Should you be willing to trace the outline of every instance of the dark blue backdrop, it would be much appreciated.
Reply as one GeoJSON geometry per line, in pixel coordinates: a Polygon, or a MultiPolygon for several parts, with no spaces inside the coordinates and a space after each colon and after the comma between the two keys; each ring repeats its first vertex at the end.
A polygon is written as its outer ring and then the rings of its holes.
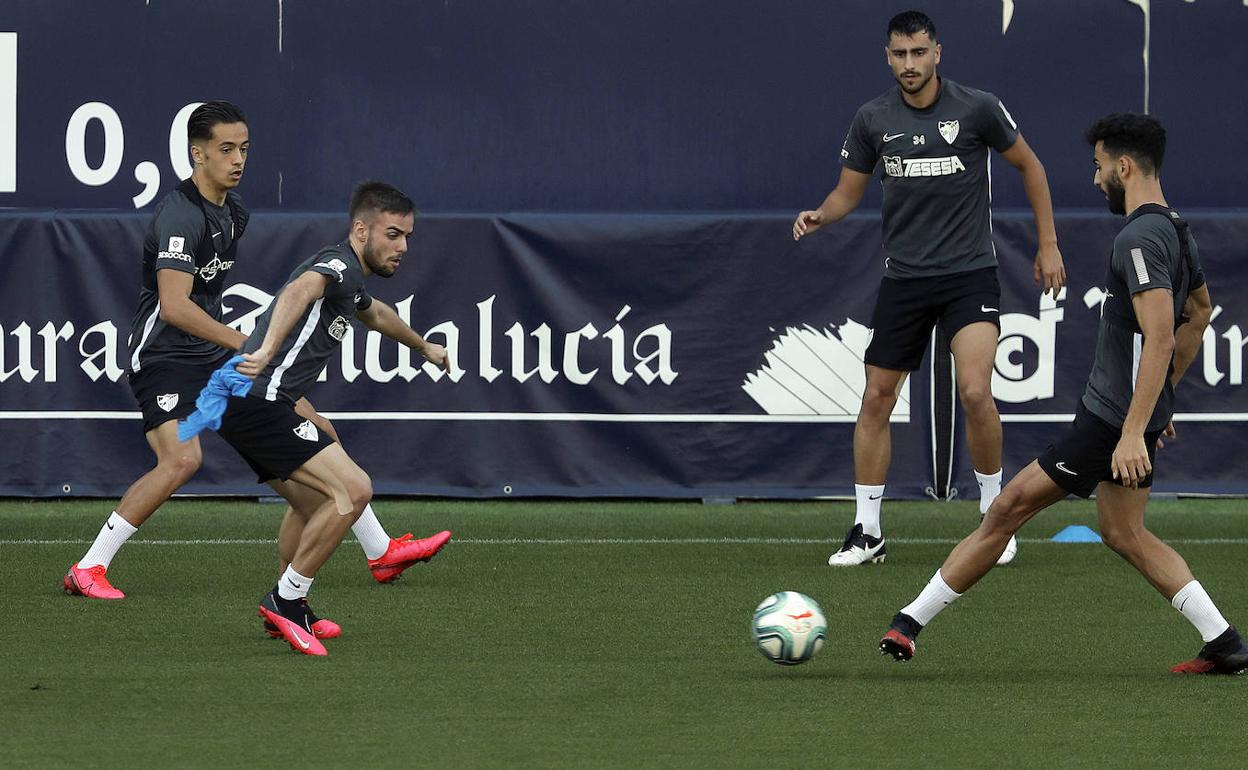
{"type": "MultiPolygon", "coordinates": [[[[169,150],[170,123],[181,107],[195,100],[230,98],[248,110],[254,145],[246,186],[249,200],[257,208],[338,211],[352,183],[367,176],[394,180],[429,211],[625,211],[792,210],[814,207],[835,181],[837,152],[856,108],[892,84],[882,51],[887,18],[910,3],[849,0],[568,2],[564,0],[367,0],[310,3],[243,0],[141,2],[62,0],[7,0],[0,11],[0,28],[17,36],[17,191],[0,193],[0,206],[127,207],[144,186],[133,178],[136,165],[151,160],[159,171],[159,191],[175,185],[169,150]],[[117,174],[98,188],[78,182],[65,159],[69,117],[86,102],[103,102],[116,113],[124,139],[117,174]]],[[[1147,84],[1149,109],[1168,123],[1173,141],[1165,177],[1170,196],[1189,207],[1243,206],[1242,164],[1221,148],[1248,122],[1248,106],[1226,51],[1226,32],[1248,24],[1248,8],[1231,0],[1155,0],[1150,4],[1147,79],[1145,68],[1145,13],[1129,0],[1017,2],[953,0],[931,6],[944,48],[940,73],[999,94],[1046,165],[1058,206],[1100,205],[1081,133],[1093,118],[1112,110],[1143,110],[1147,84]],[[1003,33],[1005,9],[1014,11],[1003,33]]],[[[103,130],[97,120],[77,133],[89,166],[104,160],[103,130]]],[[[1015,174],[999,174],[993,194],[1001,207],[1026,205],[1015,174]]]]}

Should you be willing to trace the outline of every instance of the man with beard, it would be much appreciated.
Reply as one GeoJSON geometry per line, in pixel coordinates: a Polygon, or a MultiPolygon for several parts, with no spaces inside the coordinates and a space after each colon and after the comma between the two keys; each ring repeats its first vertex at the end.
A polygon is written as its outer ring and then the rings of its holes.
{"type": "MultiPolygon", "coordinates": [[[[148,518],[196,473],[203,461],[199,439],[178,442],[176,422],[194,410],[196,397],[213,371],[244,343],[246,336],[222,322],[222,291],[250,216],[236,189],[241,181],[250,149],[248,125],[241,108],[223,100],[201,103],[188,117],[187,132],[194,168],[191,176],[160,202],[144,240],[143,282],[138,309],[132,322],[128,381],[142,412],[145,436],[156,457],[156,466],[131,484],[81,559],[61,579],[66,594],[106,600],[122,600],[126,594],[112,585],[106,573],[117,552],[148,518]]],[[[375,581],[391,583],[408,567],[431,559],[451,537],[446,530],[425,539],[413,539],[410,533],[395,539],[389,536],[369,506],[353,527],[375,581]]],[[[292,506],[307,504],[312,495],[295,484],[287,484],[281,493],[292,502],[279,535],[279,556],[283,569],[290,560],[302,516],[292,506]]],[[[319,415],[305,398],[297,401],[294,409],[337,438],[331,422],[319,415]]]]}
{"type": "Polygon", "coordinates": [[[328,654],[319,639],[339,636],[339,626],[317,617],[305,601],[316,574],[369,503],[372,493],[370,478],[332,438],[294,409],[341,341],[355,316],[372,329],[417,351],[435,365],[447,366],[446,350],[412,330],[390,306],[369,296],[364,283],[368,275],[392,276],[401,263],[415,221],[413,201],[391,185],[366,181],[355,188],[350,205],[349,238],[308,258],[294,270],[236,356],[215,372],[200,398],[200,406],[178,430],[184,441],[205,427],[214,427],[259,475],[260,482],[271,481],[279,493],[290,480],[296,482],[316,499],[292,509],[302,519],[290,563],[274,588],[261,599],[259,615],[298,652],[311,655],[328,654]],[[212,417],[212,402],[223,409],[212,417]]]}
{"type": "Polygon", "coordinates": [[[1126,560],[1196,628],[1205,643],[1195,659],[1175,665],[1170,671],[1182,674],[1238,674],[1248,669],[1248,647],[1221,614],[1180,555],[1146,529],[1143,518],[1152,482],[1154,454],[1161,436],[1174,436],[1171,420],[1175,387],[1194,358],[1211,315],[1211,297],[1200,266],[1196,243],[1186,223],[1166,202],[1158,179],[1166,144],[1165,130],[1154,117],[1134,114],[1111,114],[1096,122],[1086,134],[1094,150],[1095,184],[1106,194],[1111,212],[1128,216],[1113,245],[1093,367],[1072,428],[1009,482],[990,508],[978,529],[957,545],[923,591],[895,616],[880,644],[881,652],[903,662],[914,656],[916,635],[946,606],[979,581],[991,569],[1008,540],[1032,516],[1071,493],[1086,498],[1094,492],[1103,542],[1126,560]]]}
{"type": "MultiPolygon", "coordinates": [[[[840,182],[818,209],[799,213],[792,228],[795,240],[848,215],[860,203],[874,169],[879,165],[884,193],[882,216],[885,269],[871,323],[874,333],[865,355],[865,387],[853,439],[856,503],[856,519],[840,550],[827,560],[833,567],[882,562],[886,553],[879,515],[891,454],[889,419],[906,376],[919,367],[935,324],[951,342],[971,459],[980,489],[980,510],[983,514],[1001,488],[1002,428],[990,388],[999,330],[1000,291],[991,232],[989,149],[994,150],[1019,171],[1035,217],[1038,245],[1034,271],[1036,282],[1055,297],[1066,281],[1054,227],[1050,195],[1043,166],[1021,136],[1012,117],[997,97],[935,75],[941,52],[933,22],[924,14],[908,10],[889,21],[886,56],[898,86],[859,108],[842,149],[840,182]]],[[[1013,558],[1017,542],[1013,540],[1001,555],[1003,564],[1013,558]]]]}

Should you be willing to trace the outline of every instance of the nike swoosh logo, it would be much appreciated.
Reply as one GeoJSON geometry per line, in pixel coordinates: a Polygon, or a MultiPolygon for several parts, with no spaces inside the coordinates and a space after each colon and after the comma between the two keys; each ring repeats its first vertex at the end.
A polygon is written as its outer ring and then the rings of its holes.
{"type": "Polygon", "coordinates": [[[870,500],[875,500],[880,499],[882,498],[882,494],[873,496],[869,495],[868,498],[870,500]]]}
{"type": "Polygon", "coordinates": [[[987,306],[981,304],[981,312],[987,313],[996,312],[1000,311],[996,308],[987,306]]]}
{"type": "Polygon", "coordinates": [[[790,614],[789,617],[795,620],[806,618],[813,617],[813,612],[807,611],[800,614],[794,615],[790,614]]]}
{"type": "Polygon", "coordinates": [[[1070,469],[1065,466],[1064,462],[1058,462],[1054,465],[1058,470],[1071,475],[1078,475],[1077,472],[1070,469]]]}
{"type": "Polygon", "coordinates": [[[217,232],[212,235],[213,239],[220,237],[222,234],[222,232],[217,232]]]}
{"type": "Polygon", "coordinates": [[[905,135],[905,132],[901,132],[903,133],[891,134],[885,133],[882,138],[885,143],[890,142],[905,135]]]}
{"type": "Polygon", "coordinates": [[[115,526],[110,523],[112,522],[106,522],[106,527],[107,525],[108,529],[113,530],[115,529],[115,526]]]}
{"type": "Polygon", "coordinates": [[[301,638],[297,632],[294,635],[298,643],[302,649],[306,650],[310,648],[310,642],[305,641],[301,638]]]}
{"type": "Polygon", "coordinates": [[[288,583],[297,589],[301,589],[302,585],[297,583],[288,577],[288,583]]]}

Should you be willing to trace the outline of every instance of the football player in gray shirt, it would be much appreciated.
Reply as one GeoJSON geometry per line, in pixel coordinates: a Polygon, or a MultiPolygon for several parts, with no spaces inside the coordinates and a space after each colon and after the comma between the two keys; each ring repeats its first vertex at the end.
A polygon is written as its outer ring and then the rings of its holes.
{"type": "MultiPolygon", "coordinates": [[[[128,380],[142,413],[144,434],[156,457],[156,466],[131,484],[81,559],[62,578],[62,588],[67,594],[107,600],[124,599],[124,592],[112,585],[107,573],[113,557],[146,520],[199,470],[203,454],[198,438],[179,443],[175,424],[195,408],[196,397],[213,370],[239,349],[247,337],[222,322],[222,291],[250,216],[235,188],[241,183],[250,148],[249,127],[241,108],[223,100],[201,103],[187,119],[188,142],[194,166],[191,176],[160,201],[144,239],[143,283],[131,330],[128,380]]],[[[450,539],[448,531],[416,540],[410,533],[391,539],[369,505],[353,527],[375,581],[390,583],[408,568],[430,558],[450,539]]],[[[279,560],[283,570],[293,555],[300,522],[312,510],[298,511],[288,508],[279,538],[279,560]]],[[[307,399],[299,399],[295,410],[336,438],[332,424],[317,413],[307,399]]],[[[297,486],[289,484],[292,503],[307,504],[307,498],[297,486]]]]}
{"type": "MultiPolygon", "coordinates": [[[[889,420],[907,375],[919,367],[935,324],[950,338],[971,459],[980,489],[980,512],[985,513],[1001,487],[1002,426],[990,388],[999,331],[1000,294],[991,231],[989,160],[992,149],[1019,171],[1036,221],[1038,249],[1033,272],[1038,285],[1055,297],[1067,280],[1055,232],[1050,195],[1044,169],[999,98],[936,75],[941,52],[933,22],[924,14],[908,10],[889,20],[886,58],[898,85],[859,108],[840,154],[842,169],[837,186],[817,209],[799,212],[791,230],[795,241],[845,217],[860,204],[874,169],[880,168],[883,191],[882,221],[885,268],[872,320],[873,336],[864,356],[865,387],[853,438],[856,508],[855,521],[839,551],[829,557],[829,566],[851,566],[884,561],[886,549],[879,515],[891,453],[889,420]]],[[[1012,559],[1018,546],[1013,538],[1001,554],[1002,564],[1012,559]]]]}
{"type": "Polygon", "coordinates": [[[293,553],[279,581],[261,600],[259,611],[274,634],[282,637],[298,652],[310,655],[328,654],[320,640],[339,636],[340,626],[315,615],[305,600],[314,578],[369,503],[373,492],[370,479],[332,436],[324,434],[294,408],[343,339],[354,317],[370,328],[413,349],[437,366],[448,366],[447,349],[424,338],[404,322],[394,309],[369,295],[364,278],[373,275],[392,277],[403,259],[414,224],[414,205],[408,197],[388,184],[367,181],[357,187],[351,198],[349,236],[344,242],[321,251],[298,266],[259,321],[244,346],[235,370],[253,380],[246,396],[230,397],[217,432],[259,473],[259,478],[287,497],[292,486],[301,489],[312,504],[294,507],[300,519],[293,553]]]}
{"type": "Polygon", "coordinates": [[[1205,643],[1195,658],[1171,667],[1178,674],[1237,674],[1248,670],[1248,646],[1222,615],[1181,556],[1145,528],[1144,514],[1152,483],[1154,454],[1163,435],[1173,437],[1173,391],[1197,353],[1213,310],[1190,228],[1165,200],[1159,179],[1167,139],[1162,125],[1152,116],[1114,113],[1096,122],[1086,134],[1094,153],[1094,182],[1106,195],[1111,211],[1128,217],[1113,246],[1093,368],[1071,428],[1009,482],[991,506],[979,528],[958,544],[916,599],[897,613],[880,644],[881,652],[904,662],[914,656],[916,636],[934,617],[989,572],[1009,538],[1035,514],[1072,493],[1086,498],[1095,492],[1100,532],[1105,544],[1125,559],[1192,624],[1205,643]]]}

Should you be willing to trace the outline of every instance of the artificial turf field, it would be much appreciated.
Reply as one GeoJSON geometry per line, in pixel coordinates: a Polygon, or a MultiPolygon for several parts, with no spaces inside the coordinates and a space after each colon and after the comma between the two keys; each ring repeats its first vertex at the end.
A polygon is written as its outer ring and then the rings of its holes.
{"type": "MultiPolygon", "coordinates": [[[[109,603],[61,595],[59,578],[95,535],[113,501],[0,502],[0,715],[0,765],[7,767],[766,767],[1243,767],[1248,761],[1242,721],[1248,678],[1173,677],[1167,667],[1196,653],[1200,637],[1133,570],[1102,545],[1046,542],[1066,524],[1096,525],[1093,504],[1071,500],[1042,513],[1025,528],[1015,563],[995,571],[923,632],[915,660],[903,665],[877,655],[875,644],[894,612],[910,600],[978,516],[974,503],[889,503],[885,509],[888,563],[835,571],[824,562],[853,518],[851,503],[484,502],[381,500],[374,507],[392,535],[452,528],[456,537],[432,563],[415,567],[393,586],[372,583],[358,545],[349,540],[321,572],[310,597],[316,610],[344,626],[323,660],[301,656],[262,635],[254,607],[276,577],[275,532],[281,507],[249,501],[177,500],[160,510],[114,559],[109,575],[128,599],[109,603]],[[755,651],[747,631],[752,610],[766,595],[786,588],[816,597],[829,617],[828,642],[813,662],[797,667],[774,666],[755,651]]],[[[1154,500],[1149,526],[1181,552],[1231,622],[1248,623],[1244,570],[1248,549],[1248,501],[1154,500]]]]}

